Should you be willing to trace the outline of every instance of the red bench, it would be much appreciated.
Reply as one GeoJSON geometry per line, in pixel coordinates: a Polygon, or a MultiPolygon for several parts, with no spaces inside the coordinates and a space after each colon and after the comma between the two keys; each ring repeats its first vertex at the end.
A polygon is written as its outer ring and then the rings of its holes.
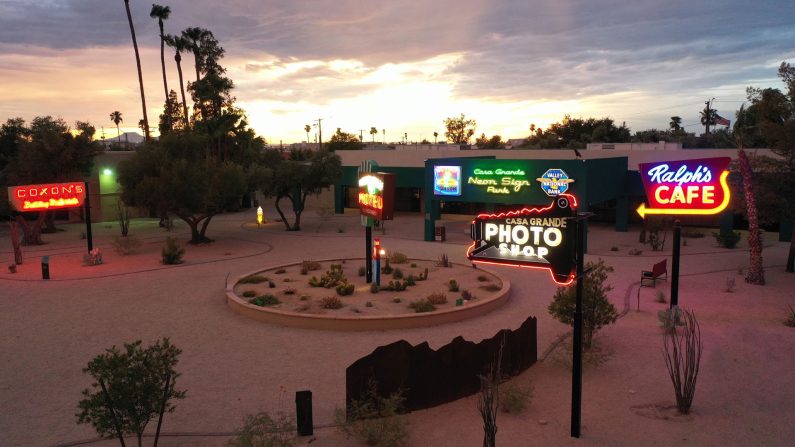
{"type": "Polygon", "coordinates": [[[667,259],[666,259],[654,264],[651,271],[642,271],[642,274],[640,283],[640,287],[656,287],[656,281],[659,279],[665,279],[667,282],[667,259]]]}

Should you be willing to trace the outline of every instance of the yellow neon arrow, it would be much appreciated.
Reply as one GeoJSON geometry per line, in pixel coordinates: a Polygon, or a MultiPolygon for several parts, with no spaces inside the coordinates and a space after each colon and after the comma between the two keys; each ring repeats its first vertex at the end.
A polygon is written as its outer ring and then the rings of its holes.
{"type": "Polygon", "coordinates": [[[726,180],[729,174],[729,171],[723,171],[719,180],[721,187],[724,193],[724,197],[722,202],[718,207],[710,209],[678,209],[656,208],[646,208],[645,203],[642,203],[637,209],[638,214],[643,218],[648,214],[665,214],[688,215],[710,215],[722,212],[728,205],[730,201],[730,191],[726,180]]]}

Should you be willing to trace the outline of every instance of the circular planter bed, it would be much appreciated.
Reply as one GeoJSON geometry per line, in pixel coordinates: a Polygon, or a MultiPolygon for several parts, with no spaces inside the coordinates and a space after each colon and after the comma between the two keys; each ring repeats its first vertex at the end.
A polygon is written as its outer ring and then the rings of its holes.
{"type": "Polygon", "coordinates": [[[339,330],[381,330],[427,326],[463,320],[484,314],[499,306],[507,299],[510,288],[509,282],[497,274],[465,265],[450,263],[448,267],[441,266],[436,260],[408,260],[404,263],[390,265],[391,269],[382,269],[379,289],[364,280],[364,259],[333,259],[270,267],[228,280],[226,292],[228,305],[238,313],[261,321],[294,327],[339,330]]]}

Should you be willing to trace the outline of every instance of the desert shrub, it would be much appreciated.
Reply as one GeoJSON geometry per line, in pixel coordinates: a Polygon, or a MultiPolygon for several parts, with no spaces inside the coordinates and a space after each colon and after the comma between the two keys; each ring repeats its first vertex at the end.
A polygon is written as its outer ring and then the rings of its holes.
{"type": "Polygon", "coordinates": [[[692,238],[701,238],[705,237],[705,233],[702,231],[698,229],[694,228],[686,228],[682,230],[682,235],[683,237],[692,238]]]}
{"type": "Polygon", "coordinates": [[[723,247],[730,249],[735,248],[737,244],[741,238],[741,233],[732,230],[731,234],[725,237],[718,232],[712,232],[713,236],[718,244],[723,247]]]}
{"type": "Polygon", "coordinates": [[[406,255],[400,252],[393,252],[389,254],[389,259],[391,263],[398,264],[403,264],[408,262],[408,259],[406,255]]]}
{"type": "Polygon", "coordinates": [[[252,290],[247,290],[242,292],[242,296],[247,298],[251,298],[257,296],[256,292],[252,290]]]}
{"type": "Polygon", "coordinates": [[[419,274],[419,276],[415,279],[418,281],[424,281],[428,279],[429,273],[427,266],[424,270],[424,272],[419,274]]]}
{"type": "Polygon", "coordinates": [[[181,247],[177,239],[170,236],[166,238],[165,243],[161,251],[162,259],[162,263],[169,265],[179,264],[183,262],[182,259],[185,253],[185,249],[181,247]]]}
{"type": "Polygon", "coordinates": [[[658,290],[656,296],[656,301],[659,303],[666,303],[666,295],[664,291],[660,290],[658,290]]]}
{"type": "Polygon", "coordinates": [[[405,276],[404,275],[401,269],[397,268],[395,268],[393,273],[392,275],[394,279],[401,279],[405,276]]]}
{"type": "Polygon", "coordinates": [[[619,249],[617,246],[611,246],[610,251],[616,252],[620,250],[619,249]]]}
{"type": "Polygon", "coordinates": [[[355,307],[351,308],[350,307],[351,312],[358,313],[356,314],[361,313],[361,310],[355,307]]]}
{"type": "Polygon", "coordinates": [[[345,296],[353,294],[355,287],[353,284],[347,283],[341,283],[343,284],[338,284],[335,288],[336,292],[341,296],[345,296]]]}
{"type": "Polygon", "coordinates": [[[435,305],[431,303],[425,299],[421,299],[410,303],[408,307],[415,311],[417,313],[422,313],[435,311],[436,309],[435,305]]]}
{"type": "Polygon", "coordinates": [[[404,282],[406,286],[415,286],[416,284],[416,282],[414,277],[411,273],[405,280],[404,282]]]}
{"type": "Polygon", "coordinates": [[[322,265],[318,262],[310,260],[303,260],[301,264],[301,270],[306,269],[307,271],[311,271],[320,270],[321,266],[322,265]]]}
{"type": "Polygon", "coordinates": [[[243,426],[235,431],[235,436],[228,442],[227,446],[232,447],[290,447],[294,446],[294,419],[283,412],[279,412],[276,418],[272,418],[267,412],[261,412],[254,415],[248,415],[244,418],[243,426]]]}
{"type": "Polygon", "coordinates": [[[300,301],[305,301],[309,300],[310,296],[306,295],[301,295],[299,298],[300,301]]]}
{"type": "Polygon", "coordinates": [[[365,394],[359,399],[353,399],[349,402],[347,412],[337,409],[335,416],[338,427],[348,438],[353,437],[370,446],[396,447],[406,445],[408,436],[408,419],[401,414],[403,410],[404,397],[402,392],[398,391],[387,397],[380,396],[377,392],[375,381],[371,381],[365,394]]]}
{"type": "Polygon", "coordinates": [[[132,253],[143,244],[137,237],[131,236],[115,236],[114,238],[113,245],[116,252],[121,255],[127,255],[132,253]]]}
{"type": "Polygon", "coordinates": [[[325,309],[329,309],[333,310],[342,308],[343,304],[341,300],[336,296],[328,296],[321,299],[320,302],[321,307],[325,309]]]}
{"type": "MultiPolygon", "coordinates": [[[[590,348],[593,336],[601,327],[615,322],[618,316],[618,312],[613,304],[608,301],[606,293],[614,288],[606,283],[608,274],[613,271],[613,267],[606,265],[602,259],[596,262],[587,261],[586,270],[592,270],[584,279],[582,302],[583,324],[583,342],[586,349],[590,348]]],[[[573,325],[576,297],[576,282],[571,285],[558,288],[548,309],[549,313],[555,318],[565,324],[573,325]]]]}
{"type": "Polygon", "coordinates": [[[303,275],[307,275],[309,270],[305,268],[302,267],[300,270],[300,274],[303,275]]]}
{"type": "Polygon", "coordinates": [[[408,288],[405,282],[397,281],[392,281],[390,280],[388,284],[381,286],[382,289],[388,291],[404,291],[408,288]]]}
{"type": "Polygon", "coordinates": [[[373,293],[377,293],[380,291],[380,287],[377,284],[373,283],[370,286],[370,292],[373,293]]]}
{"type": "Polygon", "coordinates": [[[294,281],[290,278],[288,277],[284,277],[282,281],[286,283],[292,282],[294,281]]]}
{"type": "Polygon", "coordinates": [[[286,269],[282,268],[278,269],[273,273],[278,274],[282,274],[286,273],[286,269]]]}
{"type": "Polygon", "coordinates": [[[643,251],[639,249],[633,249],[635,248],[631,249],[628,252],[629,255],[638,256],[643,253],[643,251]]]}
{"type": "Polygon", "coordinates": [[[524,388],[512,383],[499,388],[499,400],[500,408],[503,412],[515,414],[520,413],[527,407],[532,396],[532,388],[524,388]]]}
{"type": "Polygon", "coordinates": [[[374,307],[373,303],[371,301],[367,301],[365,304],[365,307],[374,307]]]}
{"type": "Polygon", "coordinates": [[[787,317],[784,321],[785,326],[791,327],[795,327],[795,309],[792,308],[792,306],[788,305],[788,313],[787,317]]]}
{"type": "Polygon", "coordinates": [[[427,296],[426,299],[430,304],[435,305],[440,305],[445,304],[448,302],[445,294],[440,292],[434,292],[427,296]]]}
{"type": "Polygon", "coordinates": [[[322,275],[319,280],[314,276],[309,280],[309,286],[316,287],[332,288],[341,284],[345,284],[348,282],[346,277],[344,275],[341,264],[331,264],[330,269],[322,275]]]}
{"type": "Polygon", "coordinates": [[[485,282],[490,281],[490,278],[488,276],[484,275],[479,275],[477,278],[477,280],[481,282],[485,282]]]}
{"type": "Polygon", "coordinates": [[[727,277],[725,283],[724,292],[731,293],[734,291],[736,284],[735,278],[733,277],[727,277]]]}
{"type": "Polygon", "coordinates": [[[448,283],[448,290],[451,292],[458,292],[459,290],[459,286],[456,280],[455,279],[451,279],[448,283]]]}
{"type": "Polygon", "coordinates": [[[360,266],[357,271],[358,276],[361,277],[365,276],[366,274],[366,270],[365,266],[360,266]]]}
{"type": "Polygon", "coordinates": [[[275,288],[276,286],[274,281],[270,280],[268,280],[268,287],[271,288],[275,288]]]}
{"type": "Polygon", "coordinates": [[[286,295],[293,295],[296,293],[296,289],[294,288],[287,288],[282,292],[286,295]]]}
{"type": "Polygon", "coordinates": [[[493,292],[501,290],[502,287],[500,285],[492,283],[491,283],[479,286],[480,289],[482,289],[486,291],[493,292]]]}
{"type": "Polygon", "coordinates": [[[417,266],[417,264],[416,263],[412,263],[409,265],[413,268],[416,268],[417,266]]]}
{"type": "Polygon", "coordinates": [[[441,254],[438,261],[437,260],[437,265],[441,267],[452,267],[452,264],[450,263],[448,255],[446,253],[442,253],[444,254],[441,254]]]}
{"type": "Polygon", "coordinates": [[[263,282],[270,281],[268,277],[263,276],[259,275],[248,275],[248,276],[241,278],[238,283],[241,284],[258,284],[263,282]]]}
{"type": "Polygon", "coordinates": [[[94,266],[99,265],[103,263],[103,255],[98,247],[91,250],[91,251],[83,256],[83,264],[89,266],[94,266]]]}
{"type": "Polygon", "coordinates": [[[384,265],[381,268],[382,273],[385,274],[391,274],[394,270],[392,266],[391,268],[390,262],[388,257],[387,259],[386,257],[384,265]]]}
{"type": "Polygon", "coordinates": [[[251,299],[249,302],[254,305],[262,307],[269,306],[280,304],[282,302],[278,298],[270,294],[264,294],[266,295],[261,295],[251,299]]]}
{"type": "Polygon", "coordinates": [[[681,319],[681,311],[678,307],[674,307],[664,310],[658,311],[659,326],[666,332],[673,331],[677,326],[681,326],[683,323],[681,319]]]}
{"type": "Polygon", "coordinates": [[[461,293],[462,298],[467,301],[476,299],[476,298],[472,293],[465,289],[461,293]]]}
{"type": "Polygon", "coordinates": [[[678,412],[682,414],[689,413],[695,393],[696,384],[699,370],[701,356],[703,349],[699,324],[693,312],[681,310],[682,326],[673,330],[664,332],[664,354],[666,366],[674,388],[678,412]]]}
{"type": "Polygon", "coordinates": [[[401,303],[402,299],[398,297],[394,297],[392,301],[397,304],[397,303],[401,303]]]}

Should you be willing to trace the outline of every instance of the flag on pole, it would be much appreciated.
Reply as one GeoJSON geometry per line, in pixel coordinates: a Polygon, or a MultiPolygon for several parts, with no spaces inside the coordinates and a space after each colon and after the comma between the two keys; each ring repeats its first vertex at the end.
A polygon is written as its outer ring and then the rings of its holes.
{"type": "Polygon", "coordinates": [[[728,120],[722,117],[716,113],[715,115],[714,113],[714,120],[715,124],[719,125],[723,125],[729,127],[730,127],[730,120],[728,120]]]}

